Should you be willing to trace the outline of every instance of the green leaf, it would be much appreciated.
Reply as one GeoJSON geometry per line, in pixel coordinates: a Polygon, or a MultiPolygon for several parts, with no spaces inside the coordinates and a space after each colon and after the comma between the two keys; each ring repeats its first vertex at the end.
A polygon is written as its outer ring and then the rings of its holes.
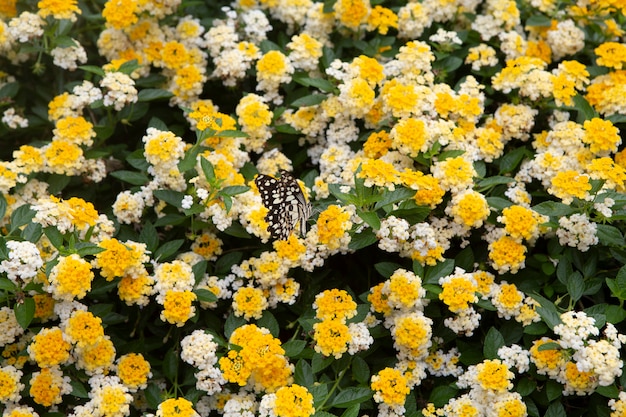
{"type": "Polygon", "coordinates": [[[162,368],[164,376],[171,382],[175,383],[177,379],[178,373],[178,355],[174,348],[170,348],[165,354],[162,364],[162,368]]]}
{"type": "Polygon", "coordinates": [[[597,224],[597,236],[600,243],[607,246],[620,247],[624,247],[625,245],[624,237],[620,231],[617,227],[605,224],[597,224]]]}
{"type": "Polygon", "coordinates": [[[227,186],[229,187],[225,187],[220,190],[220,194],[224,195],[233,196],[244,193],[250,190],[250,187],[246,186],[227,186]]]}
{"type": "MultiPolygon", "coordinates": [[[[567,417],[567,414],[561,402],[555,402],[551,403],[546,412],[544,416],[545,417],[567,417]]],[[[551,382],[553,381],[548,381],[551,382]]]]}
{"type": "Polygon", "coordinates": [[[352,361],[351,367],[352,371],[352,375],[357,382],[362,385],[367,385],[370,378],[370,369],[366,361],[362,358],[358,356],[355,356],[352,361]]]}
{"type": "Polygon", "coordinates": [[[357,209],[357,215],[374,230],[379,230],[381,226],[380,220],[378,216],[375,212],[368,211],[364,211],[357,209]]]}
{"type": "Polygon", "coordinates": [[[0,195],[0,219],[1,219],[5,216],[6,212],[8,206],[5,198],[3,194],[1,192],[0,195]]]}
{"type": "Polygon", "coordinates": [[[280,326],[274,315],[268,310],[265,310],[262,315],[262,317],[256,322],[257,326],[267,328],[274,337],[278,337],[280,332],[280,326]]]}
{"type": "Polygon", "coordinates": [[[538,313],[546,324],[552,329],[557,325],[561,323],[560,316],[555,306],[552,302],[545,298],[537,294],[529,294],[529,296],[539,303],[537,310],[538,313]]]}
{"type": "Polygon", "coordinates": [[[563,386],[559,383],[555,381],[551,380],[548,380],[546,384],[546,393],[548,400],[548,401],[552,401],[556,399],[561,397],[562,395],[563,386]]]}
{"type": "Polygon", "coordinates": [[[72,378],[70,381],[70,386],[71,384],[72,390],[71,395],[74,396],[78,398],[89,398],[89,393],[85,386],[80,380],[76,378],[72,378]]]}
{"type": "Polygon", "coordinates": [[[551,201],[545,201],[531,208],[538,213],[543,215],[555,217],[560,217],[567,216],[576,212],[576,209],[562,203],[551,201]]]}
{"type": "Polygon", "coordinates": [[[479,181],[476,185],[477,188],[482,189],[487,189],[492,188],[497,185],[508,184],[515,181],[513,178],[504,176],[492,176],[494,177],[489,177],[479,181]]]}
{"type": "Polygon", "coordinates": [[[139,236],[139,241],[146,244],[147,251],[153,252],[157,249],[159,242],[159,238],[158,233],[156,229],[152,223],[148,221],[143,223],[143,226],[139,236]]]}
{"type": "Polygon", "coordinates": [[[28,298],[24,298],[22,302],[18,302],[15,306],[14,310],[17,322],[23,329],[27,329],[34,317],[35,313],[35,300],[29,297],[28,298]]]}
{"type": "Polygon", "coordinates": [[[146,102],[160,100],[165,100],[170,98],[174,95],[172,93],[166,90],[158,89],[144,89],[138,92],[138,102],[146,102]]]}
{"type": "Polygon", "coordinates": [[[350,242],[348,246],[350,250],[356,251],[376,243],[378,239],[370,227],[361,231],[361,233],[355,233],[352,237],[350,242]]]}
{"type": "Polygon", "coordinates": [[[315,379],[313,371],[311,365],[306,361],[301,359],[296,363],[294,375],[294,380],[297,384],[311,389],[315,383],[315,379]]]}
{"type": "Polygon", "coordinates": [[[519,382],[515,388],[515,391],[519,393],[522,397],[525,397],[531,394],[535,391],[537,387],[537,383],[534,379],[528,378],[524,378],[519,381],[519,382]]]}
{"type": "Polygon", "coordinates": [[[325,101],[328,97],[326,95],[318,94],[312,94],[300,98],[293,101],[291,104],[292,107],[306,107],[318,105],[325,101]]]}
{"type": "Polygon", "coordinates": [[[79,66],[78,68],[82,69],[84,71],[88,72],[104,77],[105,73],[103,69],[99,66],[90,65],[86,65],[84,66],[79,66]]]}
{"type": "Polygon", "coordinates": [[[213,182],[215,179],[215,175],[213,166],[210,161],[203,157],[200,160],[201,167],[206,179],[209,183],[213,182]]]}
{"type": "Polygon", "coordinates": [[[229,252],[219,258],[215,264],[215,275],[224,275],[228,274],[231,270],[232,266],[239,263],[243,256],[241,252],[229,252]]]}
{"type": "Polygon", "coordinates": [[[186,151],[185,155],[182,160],[178,164],[178,169],[182,172],[186,172],[194,168],[196,164],[198,154],[205,148],[195,145],[186,151]]]}
{"type": "Polygon", "coordinates": [[[285,352],[285,356],[292,358],[296,357],[306,348],[307,342],[303,340],[290,340],[281,345],[285,352]]]}
{"type": "Polygon", "coordinates": [[[620,391],[614,384],[607,386],[600,386],[595,389],[595,392],[605,397],[610,398],[618,398],[619,396],[620,391]]]}
{"type": "Polygon", "coordinates": [[[193,293],[194,292],[200,302],[211,303],[217,302],[218,300],[217,296],[212,292],[206,289],[200,288],[198,289],[194,289],[193,293]]]}
{"type": "Polygon", "coordinates": [[[124,170],[120,170],[116,171],[112,171],[109,175],[120,180],[133,185],[141,185],[145,184],[149,182],[149,178],[144,174],[140,172],[124,170]]]}
{"type": "Polygon", "coordinates": [[[500,173],[502,174],[509,173],[515,170],[522,160],[528,151],[525,147],[520,147],[506,153],[500,158],[499,163],[500,173]]]}
{"type": "Polygon", "coordinates": [[[582,296],[584,292],[585,288],[585,284],[582,275],[577,271],[568,277],[566,285],[567,291],[571,298],[574,303],[578,301],[582,296]]]}
{"type": "Polygon", "coordinates": [[[32,222],[27,224],[27,226],[22,230],[21,237],[26,240],[30,242],[35,243],[39,240],[43,233],[42,230],[42,225],[38,223],[32,222]]]}
{"type": "Polygon", "coordinates": [[[242,317],[237,317],[233,314],[229,314],[224,324],[224,334],[226,338],[230,338],[231,334],[238,328],[246,324],[246,320],[242,317]]]}
{"type": "Polygon", "coordinates": [[[372,397],[372,392],[369,388],[355,387],[350,387],[345,389],[339,393],[329,401],[329,407],[347,408],[353,405],[361,403],[372,397]]]}
{"type": "Polygon", "coordinates": [[[382,195],[382,199],[377,202],[374,207],[374,210],[377,210],[386,206],[408,199],[415,197],[415,190],[403,187],[396,187],[393,191],[385,190],[382,195]]]}
{"type": "Polygon", "coordinates": [[[160,387],[155,383],[149,383],[147,389],[144,391],[148,405],[152,409],[156,409],[162,401],[162,391],[160,387]]]}
{"type": "MultiPolygon", "coordinates": [[[[360,409],[361,405],[360,404],[356,404],[354,405],[349,407],[342,413],[340,417],[358,417],[360,414],[360,409]]],[[[319,417],[316,412],[314,415],[315,417],[319,417]]],[[[407,417],[408,417],[406,413],[405,415],[407,417]]]]}
{"type": "Polygon", "coordinates": [[[487,333],[485,337],[483,348],[483,353],[486,359],[494,359],[498,358],[497,352],[499,348],[505,346],[505,341],[502,335],[495,327],[491,327],[487,333]]]}
{"type": "Polygon", "coordinates": [[[29,204],[24,204],[14,210],[10,217],[10,223],[11,227],[9,235],[10,235],[20,227],[27,224],[32,221],[36,213],[34,210],[32,210],[29,204]]]}
{"type": "Polygon", "coordinates": [[[18,288],[15,283],[12,282],[12,281],[5,277],[0,277],[0,290],[6,291],[13,292],[17,291],[18,288]]]}
{"type": "Polygon", "coordinates": [[[107,250],[97,245],[87,242],[79,242],[75,244],[76,253],[82,257],[89,255],[94,255],[102,252],[107,250]]]}
{"type": "Polygon", "coordinates": [[[181,208],[182,202],[185,195],[184,193],[172,190],[154,190],[153,195],[160,200],[164,201],[173,206],[177,208],[181,208]]]}
{"type": "Polygon", "coordinates": [[[374,264],[374,267],[378,273],[386,279],[389,279],[394,272],[398,269],[402,268],[402,265],[396,263],[390,262],[382,262],[374,264]]]}
{"type": "Polygon", "coordinates": [[[423,280],[424,283],[434,284],[438,284],[439,278],[446,276],[451,274],[454,270],[455,264],[453,259],[447,259],[443,261],[432,267],[426,268],[423,280]]]}
{"type": "Polygon", "coordinates": [[[438,408],[442,407],[449,402],[450,399],[455,397],[458,391],[459,390],[450,385],[439,385],[434,388],[431,393],[429,397],[429,402],[431,402],[438,408]]]}
{"type": "Polygon", "coordinates": [[[592,119],[598,117],[598,114],[586,99],[582,95],[578,94],[573,97],[574,105],[574,109],[578,110],[578,114],[577,121],[582,124],[584,121],[592,119]]]}
{"type": "Polygon", "coordinates": [[[9,82],[0,87],[0,98],[4,98],[6,99],[15,97],[19,91],[20,87],[19,83],[17,82],[9,82]]]}
{"type": "Polygon", "coordinates": [[[173,257],[181,246],[182,246],[185,241],[184,239],[179,239],[166,242],[157,249],[154,254],[154,259],[159,262],[164,262],[173,257]]]}
{"type": "Polygon", "coordinates": [[[548,17],[542,14],[537,14],[530,16],[525,22],[526,26],[545,27],[550,27],[552,23],[552,20],[548,17]]]}
{"type": "Polygon", "coordinates": [[[332,92],[337,89],[331,82],[325,79],[321,78],[311,78],[305,75],[301,74],[295,74],[292,79],[299,84],[308,87],[312,86],[326,92],[332,92]]]}

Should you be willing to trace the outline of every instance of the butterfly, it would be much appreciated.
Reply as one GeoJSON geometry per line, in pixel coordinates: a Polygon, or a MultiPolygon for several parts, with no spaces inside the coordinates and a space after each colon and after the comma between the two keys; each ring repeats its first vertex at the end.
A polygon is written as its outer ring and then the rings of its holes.
{"type": "Polygon", "coordinates": [[[284,170],[280,170],[281,178],[276,178],[261,174],[254,180],[256,184],[261,196],[263,204],[268,210],[265,220],[268,224],[268,230],[273,239],[283,240],[287,240],[298,222],[300,223],[300,233],[303,237],[306,233],[306,220],[311,216],[311,205],[306,199],[295,177],[290,173],[284,170]]]}

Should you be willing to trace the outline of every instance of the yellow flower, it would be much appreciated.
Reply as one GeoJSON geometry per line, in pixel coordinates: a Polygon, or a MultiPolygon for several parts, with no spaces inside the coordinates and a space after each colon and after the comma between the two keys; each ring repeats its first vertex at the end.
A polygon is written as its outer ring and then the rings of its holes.
{"type": "Polygon", "coordinates": [[[48,407],[62,402],[62,395],[67,394],[71,391],[71,387],[69,384],[69,377],[68,381],[64,381],[63,375],[60,369],[56,368],[44,368],[39,372],[35,372],[30,381],[30,388],[29,393],[35,403],[48,407]]]}
{"type": "Polygon", "coordinates": [[[596,48],[594,51],[597,56],[597,64],[607,67],[619,70],[623,69],[624,65],[626,62],[626,45],[616,42],[605,42],[596,48]]]}
{"type": "Polygon", "coordinates": [[[100,373],[106,374],[113,367],[116,351],[112,342],[107,336],[95,344],[87,346],[83,348],[76,348],[75,351],[77,355],[77,369],[83,369],[89,375],[100,373]]]}
{"type": "Polygon", "coordinates": [[[488,272],[484,271],[477,271],[472,274],[474,279],[477,284],[477,292],[483,296],[487,296],[491,291],[491,286],[494,282],[494,275],[488,272]]]}
{"type": "Polygon", "coordinates": [[[421,300],[425,295],[425,291],[422,287],[420,278],[413,273],[403,269],[397,269],[391,276],[388,281],[388,285],[384,286],[384,291],[387,295],[387,302],[394,307],[406,311],[412,309],[421,304],[421,300]]]}
{"type": "Polygon", "coordinates": [[[96,254],[94,263],[97,268],[100,268],[100,273],[108,282],[114,279],[112,278],[124,276],[125,272],[131,265],[132,260],[131,255],[131,249],[126,246],[114,238],[109,238],[102,241],[97,245],[101,248],[105,249],[105,250],[96,254]]]}
{"type": "Polygon", "coordinates": [[[490,212],[490,208],[484,195],[470,189],[456,194],[451,201],[451,205],[446,208],[446,213],[450,214],[454,217],[454,221],[468,228],[476,227],[481,227],[484,220],[486,220],[490,212]]]}
{"type": "Polygon", "coordinates": [[[527,408],[525,404],[520,397],[516,396],[511,396],[511,398],[506,397],[496,402],[493,407],[496,413],[495,415],[498,417],[527,417],[527,408]]]}
{"type": "Polygon", "coordinates": [[[60,257],[58,262],[52,269],[49,278],[50,287],[54,298],[60,300],[71,301],[75,299],[82,299],[91,289],[91,284],[94,276],[89,263],[76,254],[73,254],[67,257],[60,257]]]}
{"type": "Polygon", "coordinates": [[[265,79],[271,79],[280,78],[289,71],[287,63],[287,57],[279,51],[275,50],[271,50],[265,54],[257,61],[256,68],[258,73],[257,77],[262,80],[265,79]]]}
{"type": "Polygon", "coordinates": [[[616,164],[612,158],[608,157],[601,158],[597,158],[591,161],[586,167],[586,169],[592,179],[598,179],[605,180],[605,187],[612,189],[614,189],[619,192],[624,192],[626,189],[625,185],[626,179],[626,169],[616,164]]]}
{"type": "Polygon", "coordinates": [[[618,147],[622,141],[618,130],[610,120],[605,120],[598,118],[594,118],[584,122],[583,126],[585,130],[585,134],[583,137],[583,142],[590,145],[590,151],[595,154],[605,155],[616,152],[618,147]]]}
{"type": "Polygon", "coordinates": [[[149,302],[148,296],[152,295],[152,287],[154,280],[145,272],[137,276],[126,275],[118,282],[118,295],[122,301],[123,301],[128,305],[132,305],[134,304],[142,306],[147,305],[149,302]]]}
{"type": "Polygon", "coordinates": [[[479,301],[475,294],[478,289],[476,283],[464,276],[454,276],[448,279],[443,280],[442,285],[443,290],[438,297],[448,306],[450,311],[455,313],[467,309],[470,303],[475,303],[479,301]]]}
{"type": "Polygon", "coordinates": [[[589,177],[574,170],[559,171],[551,180],[551,185],[548,189],[548,192],[561,199],[564,204],[570,204],[573,200],[573,198],[585,199],[592,187],[589,181],[589,177]]]}
{"type": "Polygon", "coordinates": [[[160,403],[157,409],[156,417],[199,417],[199,415],[193,408],[193,404],[188,400],[184,398],[171,398],[160,403]]]}
{"type": "Polygon", "coordinates": [[[403,406],[410,391],[407,378],[399,370],[391,368],[386,368],[372,376],[371,389],[375,391],[374,400],[378,403],[383,403],[392,407],[399,407],[403,406]]]}
{"type": "Polygon", "coordinates": [[[3,19],[7,20],[16,16],[17,14],[17,10],[16,6],[17,0],[5,0],[7,1],[0,2],[0,17],[5,18],[3,19]]]}
{"type": "Polygon", "coordinates": [[[473,179],[477,174],[470,161],[462,156],[457,156],[459,157],[444,159],[446,160],[436,162],[433,167],[432,172],[433,176],[439,180],[439,185],[444,189],[459,192],[473,185],[473,179]]]}
{"type": "Polygon", "coordinates": [[[520,240],[522,239],[533,240],[539,236],[539,228],[540,222],[546,222],[549,220],[528,208],[517,205],[513,205],[502,210],[502,216],[500,219],[505,226],[505,230],[512,238],[520,240]]]}
{"type": "Polygon", "coordinates": [[[527,250],[525,246],[509,236],[503,236],[489,245],[489,258],[492,262],[493,266],[498,272],[503,273],[509,271],[513,274],[518,272],[520,268],[524,268],[525,254],[527,250]]]}
{"type": "Polygon", "coordinates": [[[251,363],[247,361],[241,353],[231,349],[228,353],[219,360],[219,364],[223,377],[229,382],[238,384],[240,386],[245,386],[251,373],[253,368],[251,363]]]}
{"type": "Polygon", "coordinates": [[[118,359],[117,364],[116,372],[122,383],[132,391],[139,389],[144,389],[147,385],[148,379],[152,376],[150,363],[144,359],[143,355],[139,353],[131,353],[122,356],[118,359]]]}
{"type": "Polygon", "coordinates": [[[394,346],[399,350],[401,355],[410,359],[415,360],[427,357],[428,353],[428,348],[431,344],[432,327],[432,320],[424,315],[420,312],[405,315],[397,317],[395,321],[395,325],[392,330],[392,336],[394,340],[394,346]]]}
{"type": "Polygon", "coordinates": [[[369,136],[363,145],[363,149],[364,153],[368,158],[375,159],[379,158],[387,153],[392,143],[388,133],[385,131],[381,131],[379,132],[375,132],[369,135],[369,136]]]}
{"type": "Polygon", "coordinates": [[[51,328],[42,328],[38,334],[34,336],[32,341],[28,347],[28,351],[31,359],[35,361],[40,368],[52,367],[66,363],[70,358],[70,352],[71,346],[64,336],[62,330],[56,326],[51,328]]]}
{"type": "Polygon", "coordinates": [[[349,329],[343,320],[333,319],[327,319],[313,325],[314,334],[312,335],[315,342],[315,351],[329,357],[332,356],[336,359],[339,359],[348,350],[348,344],[352,339],[349,329]]]}
{"type": "Polygon", "coordinates": [[[424,122],[419,119],[409,117],[401,119],[393,128],[390,133],[393,147],[402,153],[414,159],[419,153],[427,150],[425,145],[426,145],[429,138],[424,122]]]}
{"type": "Polygon", "coordinates": [[[370,2],[367,0],[340,0],[334,3],[333,7],[336,19],[344,26],[354,31],[358,30],[360,25],[366,23],[370,12],[370,2]]]}
{"type": "Polygon", "coordinates": [[[0,368],[0,400],[5,404],[8,402],[12,402],[17,403],[21,398],[20,391],[25,387],[20,381],[23,374],[22,371],[18,370],[13,366],[9,365],[0,368]]]}
{"type": "Polygon", "coordinates": [[[76,144],[64,139],[54,139],[45,149],[43,153],[46,164],[54,174],[76,175],[81,168],[84,160],[82,149],[76,144]]]}
{"type": "Polygon", "coordinates": [[[283,417],[307,417],[312,415],[316,412],[313,406],[313,396],[308,392],[307,388],[296,384],[294,384],[288,387],[281,387],[276,392],[276,398],[273,409],[276,416],[283,417]]]}
{"type": "Polygon", "coordinates": [[[248,287],[240,287],[233,296],[233,301],[232,305],[235,316],[239,317],[243,316],[247,320],[253,318],[257,320],[261,318],[262,314],[268,307],[268,302],[263,292],[260,288],[248,287]]]}
{"type": "Polygon", "coordinates": [[[384,84],[380,94],[383,100],[384,106],[385,108],[389,109],[394,117],[398,117],[398,118],[410,116],[416,108],[418,101],[418,94],[414,85],[404,84],[394,78],[384,84]]]}
{"type": "Polygon", "coordinates": [[[163,306],[164,308],[160,316],[162,320],[180,327],[184,325],[187,320],[194,316],[195,312],[195,308],[192,303],[197,299],[196,294],[190,291],[184,291],[168,290],[165,295],[163,306]]]}
{"type": "Polygon", "coordinates": [[[370,30],[378,29],[379,34],[383,35],[387,34],[390,27],[397,29],[398,25],[398,16],[390,9],[383,7],[377,4],[371,11],[367,21],[369,31],[370,30]]]}
{"type": "Polygon", "coordinates": [[[517,315],[522,307],[523,293],[518,290],[515,284],[509,284],[503,281],[499,286],[495,294],[493,295],[492,302],[496,307],[501,315],[508,319],[512,315],[517,315]]]}
{"type": "Polygon", "coordinates": [[[28,145],[22,145],[19,149],[13,152],[13,156],[15,164],[20,168],[20,172],[25,174],[29,174],[32,172],[41,170],[43,166],[44,161],[43,156],[41,149],[28,145]]]}
{"type": "Polygon", "coordinates": [[[554,376],[558,373],[559,369],[566,361],[566,351],[557,346],[549,349],[540,347],[547,344],[558,344],[555,340],[545,337],[544,337],[539,340],[534,341],[532,346],[530,349],[530,359],[538,367],[538,373],[545,375],[546,374],[554,376]]]}
{"type": "Polygon", "coordinates": [[[580,371],[575,363],[571,361],[566,363],[564,372],[562,374],[565,380],[565,391],[573,392],[579,395],[583,395],[590,394],[598,384],[597,377],[592,370],[590,371],[580,371]]]}
{"type": "Polygon", "coordinates": [[[316,312],[316,318],[322,320],[337,319],[335,320],[345,321],[355,316],[357,312],[356,309],[357,305],[349,294],[344,290],[333,289],[329,290],[326,290],[316,296],[313,306],[316,312]]]}
{"type": "Polygon", "coordinates": [[[290,263],[295,265],[298,261],[302,259],[306,252],[306,246],[292,233],[287,240],[277,240],[273,242],[274,249],[276,250],[278,257],[284,259],[290,263]]]}
{"type": "Polygon", "coordinates": [[[213,261],[217,260],[217,256],[222,254],[222,240],[213,233],[209,232],[204,232],[196,237],[193,244],[191,246],[191,250],[196,253],[200,255],[207,260],[213,261]]]}
{"type": "Polygon", "coordinates": [[[320,243],[326,245],[330,250],[337,249],[341,244],[341,238],[343,238],[345,233],[352,227],[352,223],[350,220],[350,214],[342,207],[335,205],[331,205],[319,215],[317,222],[318,229],[317,230],[320,243]]]}
{"type": "Polygon", "coordinates": [[[389,314],[392,309],[387,300],[387,295],[383,293],[382,289],[383,290],[385,283],[383,282],[370,289],[370,293],[367,299],[371,304],[371,308],[374,312],[381,313],[385,315],[389,314]]]}
{"type": "Polygon", "coordinates": [[[52,15],[56,20],[67,19],[73,21],[77,20],[76,14],[81,14],[81,10],[77,5],[77,0],[40,0],[37,5],[39,10],[38,13],[42,18],[52,15]]]}
{"type": "Polygon", "coordinates": [[[477,381],[483,389],[491,391],[500,394],[504,393],[513,387],[511,381],[515,375],[498,359],[494,360],[485,360],[483,363],[476,365],[477,381]]]}
{"type": "Polygon", "coordinates": [[[71,116],[69,117],[64,117],[56,121],[55,129],[53,131],[55,138],[69,141],[75,144],[88,146],[92,145],[93,140],[96,136],[96,133],[93,129],[93,124],[87,121],[84,117],[80,116],[76,117],[71,116]]]}
{"type": "Polygon", "coordinates": [[[357,175],[358,178],[363,178],[365,179],[364,183],[366,187],[378,186],[379,187],[385,187],[391,190],[395,189],[395,185],[398,181],[398,173],[392,164],[380,159],[370,159],[368,158],[363,161],[361,165],[361,170],[357,175]]]}
{"type": "Polygon", "coordinates": [[[104,337],[104,329],[102,326],[102,320],[88,311],[77,310],[72,314],[67,323],[65,330],[65,334],[69,337],[70,341],[78,347],[84,347],[93,345],[101,341],[104,337]]]}
{"type": "Polygon", "coordinates": [[[102,17],[105,19],[107,26],[116,29],[122,29],[127,28],[137,22],[138,18],[136,14],[139,3],[134,0],[108,0],[105,4],[102,13],[102,17]]]}

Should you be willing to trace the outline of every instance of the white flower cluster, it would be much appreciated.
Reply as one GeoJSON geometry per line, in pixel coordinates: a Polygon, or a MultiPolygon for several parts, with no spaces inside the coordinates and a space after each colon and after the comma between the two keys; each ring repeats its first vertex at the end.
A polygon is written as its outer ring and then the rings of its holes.
{"type": "Polygon", "coordinates": [[[4,111],[1,119],[2,123],[11,129],[24,128],[28,127],[28,120],[20,115],[16,114],[15,108],[11,107],[4,111]]]}
{"type": "Polygon", "coordinates": [[[524,349],[520,346],[516,344],[509,346],[504,346],[497,350],[497,354],[504,364],[508,366],[509,369],[516,369],[519,374],[522,374],[526,372],[530,369],[530,352],[524,349]]]}
{"type": "Polygon", "coordinates": [[[120,111],[127,104],[132,103],[136,103],[138,99],[138,93],[135,87],[135,84],[131,77],[121,72],[108,72],[100,82],[101,87],[108,90],[104,97],[103,104],[108,107],[113,106],[116,111],[120,111]]]}
{"type": "Polygon", "coordinates": [[[0,263],[0,273],[6,273],[8,278],[15,283],[19,284],[18,280],[24,283],[28,283],[36,276],[39,269],[44,265],[39,250],[35,244],[27,241],[20,242],[20,241],[11,240],[5,243],[9,251],[8,258],[0,263]]]}
{"type": "Polygon", "coordinates": [[[426,256],[431,249],[435,249],[438,244],[436,237],[435,230],[427,223],[420,223],[411,226],[405,219],[398,218],[394,216],[389,216],[381,221],[381,228],[375,232],[379,241],[378,244],[379,248],[388,252],[399,252],[401,256],[411,256],[412,253],[417,252],[421,256],[426,256]]]}
{"type": "Polygon", "coordinates": [[[201,330],[196,330],[181,341],[181,359],[199,370],[195,375],[197,380],[196,385],[197,389],[205,391],[210,395],[217,393],[222,391],[222,387],[227,383],[223,377],[219,368],[215,366],[218,360],[216,353],[218,346],[213,340],[213,336],[201,330]]]}
{"type": "Polygon", "coordinates": [[[574,214],[568,218],[569,217],[561,217],[559,220],[559,229],[557,229],[556,234],[559,239],[559,245],[574,247],[583,252],[588,251],[590,247],[595,245],[598,243],[597,230],[597,226],[594,222],[590,221],[586,214],[574,214]]]}

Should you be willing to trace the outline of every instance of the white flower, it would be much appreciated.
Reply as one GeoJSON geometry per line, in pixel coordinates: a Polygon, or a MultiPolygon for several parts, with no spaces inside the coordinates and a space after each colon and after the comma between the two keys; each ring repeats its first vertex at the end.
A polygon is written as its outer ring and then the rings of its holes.
{"type": "Polygon", "coordinates": [[[0,273],[6,273],[8,278],[15,283],[20,280],[26,283],[36,276],[39,269],[44,265],[39,250],[35,244],[27,241],[20,242],[11,240],[6,243],[7,249],[9,249],[8,260],[3,260],[0,264],[0,273]]]}

